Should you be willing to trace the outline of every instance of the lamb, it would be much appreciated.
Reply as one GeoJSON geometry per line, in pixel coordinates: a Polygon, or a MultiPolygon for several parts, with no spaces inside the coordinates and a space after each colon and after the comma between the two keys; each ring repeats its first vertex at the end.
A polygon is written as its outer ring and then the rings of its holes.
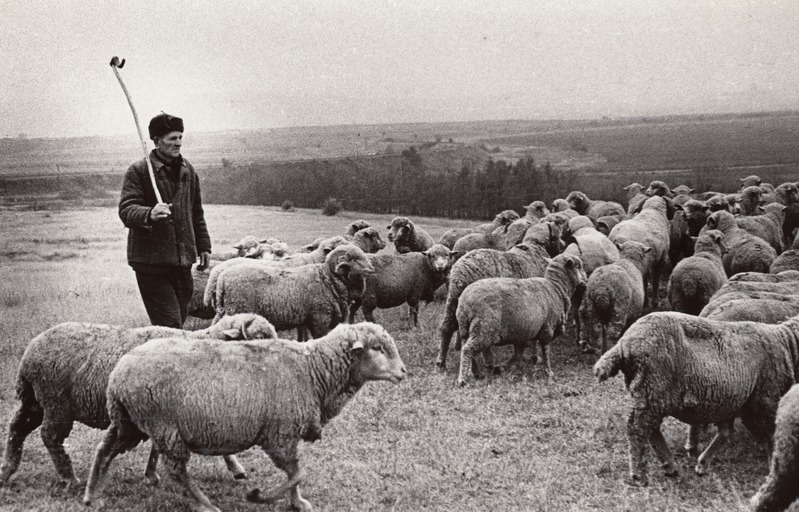
{"type": "Polygon", "coordinates": [[[588,340],[577,340],[584,353],[594,353],[594,347],[600,347],[602,354],[619,339],[626,328],[641,315],[644,299],[644,287],[643,274],[647,256],[651,248],[635,241],[627,241],[619,246],[620,259],[612,263],[598,268],[588,279],[584,296],[579,309],[580,323],[588,333],[588,340]]]}
{"type": "Polygon", "coordinates": [[[768,242],[778,255],[783,252],[783,226],[785,218],[785,210],[787,207],[779,203],[772,203],[763,207],[764,213],[760,215],[752,216],[743,216],[736,219],[738,227],[768,242]]]}
{"type": "Polygon", "coordinates": [[[799,498],[799,489],[796,485],[796,476],[799,472],[799,385],[794,385],[780,400],[776,414],[775,429],[773,440],[774,448],[770,463],[770,471],[765,482],[751,500],[751,506],[755,512],[781,511],[786,509],[799,498]]]}
{"type": "Polygon", "coordinates": [[[740,195],[740,199],[738,203],[740,207],[740,215],[745,216],[749,216],[759,214],[762,210],[760,204],[762,197],[762,190],[756,186],[750,186],[741,190],[740,195]]]}
{"type": "Polygon", "coordinates": [[[494,220],[490,223],[483,224],[479,225],[474,228],[476,232],[487,233],[491,233],[498,229],[502,228],[502,232],[506,231],[508,225],[519,219],[518,213],[512,210],[504,210],[495,216],[494,220]]]}
{"type": "Polygon", "coordinates": [[[600,383],[622,371],[633,402],[628,424],[628,436],[630,448],[630,475],[633,483],[647,485],[647,444],[652,443],[668,477],[677,475],[670,451],[660,430],[662,419],[670,415],[690,425],[715,423],[720,431],[698,459],[695,471],[701,475],[706,473],[709,459],[731,434],[735,418],[740,416],[744,424],[756,438],[769,439],[773,431],[778,399],[794,384],[799,369],[799,316],[777,326],[752,322],[721,322],[675,312],[655,312],[645,316],[632,325],[615,346],[603,355],[594,367],[594,374],[600,383]]]}
{"type": "MultiPolygon", "coordinates": [[[[71,486],[80,483],[75,476],[70,458],[62,446],[76,421],[93,428],[108,428],[109,419],[105,406],[108,377],[117,361],[127,352],[151,339],[166,337],[236,339],[277,339],[274,327],[263,318],[252,314],[242,314],[223,318],[220,322],[206,329],[192,332],[173,328],[152,326],[137,328],[72,322],[59,324],[38,335],[30,341],[20,361],[16,390],[17,397],[21,402],[10,422],[3,463],[0,467],[0,486],[6,483],[19,467],[24,442],[28,435],[39,426],[42,439],[61,478],[71,486]]],[[[153,449],[145,475],[154,484],[159,477],[155,472],[158,452],[153,449]]],[[[225,461],[237,478],[246,478],[246,473],[232,456],[225,461]]]]}
{"type": "Polygon", "coordinates": [[[308,253],[298,253],[279,261],[261,261],[238,258],[222,263],[211,269],[204,289],[203,302],[206,307],[216,309],[216,294],[217,284],[221,274],[231,268],[241,265],[269,268],[294,268],[310,264],[322,263],[332,250],[341,245],[348,243],[344,236],[335,236],[324,239],[317,248],[308,253]]]}
{"type": "Polygon", "coordinates": [[[114,457],[131,449],[148,437],[169,460],[170,476],[180,483],[192,501],[195,509],[218,512],[187,472],[186,468],[192,452],[205,455],[237,453],[254,446],[260,446],[277,467],[287,474],[289,480],[263,495],[257,488],[247,494],[247,500],[261,503],[275,501],[287,492],[291,506],[306,512],[312,510],[311,504],[301,496],[299,487],[302,477],[298,462],[298,441],[313,442],[321,438],[323,427],[337,415],[367,381],[401,382],[407,373],[392,337],[380,326],[369,323],[339,326],[323,338],[303,344],[287,340],[277,340],[227,343],[174,339],[152,340],[123,356],[109,377],[107,406],[112,423],[97,448],[83,500],[88,505],[94,501],[103,486],[110,463],[114,457]],[[216,385],[210,385],[206,375],[214,375],[216,385]],[[152,382],[158,382],[157,392],[153,392],[152,382]]]}
{"type": "Polygon", "coordinates": [[[572,209],[576,211],[581,215],[586,215],[594,221],[600,217],[610,215],[621,215],[625,214],[624,208],[618,203],[610,201],[590,200],[587,195],[579,191],[574,191],[569,193],[566,199],[572,209]]]}
{"type": "Polygon", "coordinates": [[[558,254],[561,237],[561,232],[556,223],[544,221],[530,228],[523,243],[516,246],[505,252],[488,249],[479,249],[468,253],[454,263],[449,274],[448,290],[444,314],[439,328],[440,334],[440,347],[436,363],[439,368],[445,368],[451,337],[458,329],[456,313],[460,296],[466,287],[479,280],[494,277],[523,278],[543,276],[548,264],[547,259],[558,254]]]}
{"type": "Polygon", "coordinates": [[[564,332],[571,305],[571,297],[579,287],[584,286],[587,278],[579,258],[571,255],[561,254],[552,259],[543,276],[522,279],[510,278],[492,278],[480,280],[469,285],[462,293],[456,312],[460,337],[465,341],[461,351],[461,358],[458,382],[460,386],[466,386],[466,376],[470,368],[477,379],[481,376],[474,357],[482,353],[488,367],[498,371],[520,359],[527,344],[539,342],[550,382],[553,376],[548,349],[549,343],[564,332]],[[508,362],[494,367],[491,347],[512,344],[515,352],[508,362]]]}
{"type": "Polygon", "coordinates": [[[351,293],[355,290],[362,293],[364,275],[373,272],[374,268],[361,249],[350,244],[337,247],[329,253],[324,263],[286,269],[242,265],[230,268],[220,275],[216,287],[216,310],[218,316],[243,312],[250,312],[262,315],[279,330],[297,328],[300,341],[304,339],[304,330],[308,330],[314,338],[327,334],[334,326],[347,320],[351,293]]]}
{"type": "Polygon", "coordinates": [[[708,217],[706,225],[708,229],[716,229],[723,232],[728,251],[723,257],[724,268],[727,275],[731,276],[740,272],[753,271],[768,273],[770,266],[776,258],[776,251],[763,239],[755,236],[738,227],[736,220],[728,211],[718,211],[713,213],[708,217]]]}
{"type": "Polygon", "coordinates": [[[597,269],[604,265],[615,262],[619,259],[619,250],[607,237],[596,230],[590,218],[581,215],[570,220],[568,224],[574,242],[568,245],[563,253],[578,256],[583,264],[583,269],[589,277],[597,269]]]}
{"type": "Polygon", "coordinates": [[[674,210],[668,199],[660,196],[653,196],[646,200],[639,214],[616,225],[610,233],[609,239],[618,245],[628,241],[636,241],[652,249],[646,262],[644,274],[644,282],[652,284],[652,295],[648,295],[648,291],[645,283],[645,303],[651,303],[654,307],[658,302],[660,277],[667,267],[670,244],[670,220],[674,214],[674,210]]]}
{"type": "Polygon", "coordinates": [[[354,234],[351,240],[351,243],[359,247],[364,252],[368,254],[372,253],[376,253],[386,247],[386,243],[379,234],[378,230],[372,227],[367,227],[359,230],[354,234]]]}
{"type": "Polygon", "coordinates": [[[395,217],[388,227],[389,231],[388,237],[389,241],[393,243],[398,253],[417,252],[422,252],[430,248],[434,243],[432,237],[424,230],[414,225],[412,221],[406,217],[395,217]]]}
{"type": "Polygon", "coordinates": [[[435,290],[445,283],[454,253],[443,245],[435,244],[428,250],[420,253],[373,255],[367,256],[375,272],[366,276],[365,288],[350,305],[349,320],[353,324],[357,309],[362,306],[364,315],[367,321],[374,322],[374,308],[392,308],[407,302],[409,306],[409,321],[411,327],[418,327],[418,306],[420,300],[432,301],[435,290]]]}
{"type": "Polygon", "coordinates": [[[707,305],[711,298],[724,284],[727,278],[723,266],[722,257],[727,251],[723,233],[717,230],[709,230],[697,238],[694,255],[679,262],[672,272],[667,287],[667,295],[673,310],[693,315],[699,315],[703,308],[707,305]]]}

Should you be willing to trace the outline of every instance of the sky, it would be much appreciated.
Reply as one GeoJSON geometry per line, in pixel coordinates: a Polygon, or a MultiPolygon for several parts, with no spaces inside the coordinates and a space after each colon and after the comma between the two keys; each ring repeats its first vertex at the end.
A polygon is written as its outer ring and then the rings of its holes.
{"type": "Polygon", "coordinates": [[[137,0],[0,0],[0,137],[61,137],[134,134],[135,127],[129,106],[109,64],[112,55],[127,59],[120,73],[130,93],[144,131],[150,118],[162,111],[184,118],[186,130],[209,131],[319,125],[526,119],[583,119],[653,115],[765,111],[799,108],[799,3],[795,0],[517,0],[396,0],[143,1],[137,0]]]}

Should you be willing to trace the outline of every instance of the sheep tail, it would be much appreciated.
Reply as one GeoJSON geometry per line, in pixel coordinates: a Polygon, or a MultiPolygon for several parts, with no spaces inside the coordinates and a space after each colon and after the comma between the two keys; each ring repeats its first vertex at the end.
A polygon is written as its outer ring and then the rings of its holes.
{"type": "Polygon", "coordinates": [[[609,378],[614,376],[621,370],[623,362],[623,356],[621,342],[617,343],[600,358],[594,366],[593,372],[599,384],[609,378]]]}
{"type": "Polygon", "coordinates": [[[32,402],[36,402],[35,394],[33,388],[31,384],[21,373],[18,377],[16,384],[16,396],[18,400],[24,404],[32,402]]]}

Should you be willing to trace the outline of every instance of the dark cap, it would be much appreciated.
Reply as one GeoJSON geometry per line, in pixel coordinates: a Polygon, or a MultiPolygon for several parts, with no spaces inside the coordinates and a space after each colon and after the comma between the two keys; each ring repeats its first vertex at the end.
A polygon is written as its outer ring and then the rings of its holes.
{"type": "Polygon", "coordinates": [[[161,137],[173,131],[184,132],[184,127],[183,120],[180,118],[162,112],[162,113],[152,118],[148,126],[149,135],[151,140],[157,137],[161,137]]]}

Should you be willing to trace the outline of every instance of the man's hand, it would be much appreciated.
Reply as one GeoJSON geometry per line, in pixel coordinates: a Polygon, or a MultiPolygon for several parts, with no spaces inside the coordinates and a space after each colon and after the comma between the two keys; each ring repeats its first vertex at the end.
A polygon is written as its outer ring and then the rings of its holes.
{"type": "Polygon", "coordinates": [[[203,271],[208,268],[210,261],[210,252],[202,252],[199,256],[200,261],[196,268],[199,271],[203,271]]]}
{"type": "Polygon", "coordinates": [[[155,222],[167,219],[171,216],[171,204],[161,203],[157,203],[150,212],[150,219],[155,222]]]}

